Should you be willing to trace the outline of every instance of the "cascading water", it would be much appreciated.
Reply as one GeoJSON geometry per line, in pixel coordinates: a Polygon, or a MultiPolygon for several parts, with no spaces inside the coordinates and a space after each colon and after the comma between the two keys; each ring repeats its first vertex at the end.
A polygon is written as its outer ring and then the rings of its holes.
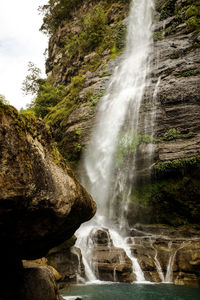
{"type": "MultiPolygon", "coordinates": [[[[129,247],[121,236],[128,227],[126,219],[126,212],[133,189],[133,185],[136,165],[136,152],[135,150],[139,143],[139,114],[146,87],[149,85],[150,63],[150,58],[152,50],[152,12],[154,4],[153,0],[133,0],[128,21],[128,28],[126,42],[126,48],[122,57],[121,62],[115,70],[110,82],[105,96],[101,100],[97,117],[97,125],[93,132],[89,146],[84,158],[84,163],[85,175],[82,179],[82,183],[91,194],[97,203],[98,208],[96,217],[87,225],[82,226],[77,233],[78,240],[76,245],[80,247],[87,267],[87,273],[88,280],[92,280],[96,279],[94,267],[91,262],[91,241],[89,237],[92,233],[92,228],[106,227],[110,229],[110,233],[114,246],[123,248],[133,264],[133,269],[136,275],[136,280],[141,282],[145,280],[137,260],[133,256],[129,247]]],[[[154,115],[151,119],[151,128],[154,119],[154,115]]]]}

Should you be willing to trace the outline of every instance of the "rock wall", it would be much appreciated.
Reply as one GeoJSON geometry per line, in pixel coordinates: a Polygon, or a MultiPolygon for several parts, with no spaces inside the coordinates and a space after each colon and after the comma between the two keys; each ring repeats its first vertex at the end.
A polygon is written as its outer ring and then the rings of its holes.
{"type": "MultiPolygon", "coordinates": [[[[1,281],[2,299],[12,299],[10,294],[7,296],[9,289],[9,273],[12,272],[13,276],[17,278],[14,284],[15,288],[12,292],[19,291],[20,283],[23,277],[26,272],[23,268],[20,262],[21,259],[33,259],[42,257],[53,247],[70,238],[81,223],[90,219],[95,214],[96,206],[90,195],[85,191],[64,161],[60,155],[48,131],[43,122],[31,117],[20,115],[13,107],[1,105],[0,110],[0,164],[1,168],[0,175],[0,231],[1,247],[0,252],[3,258],[2,269],[4,276],[3,285],[1,281]]],[[[50,295],[48,299],[54,300],[56,298],[50,295]]],[[[40,269],[35,271],[40,273],[40,269]]],[[[26,299],[24,295],[21,299],[26,299]]]]}

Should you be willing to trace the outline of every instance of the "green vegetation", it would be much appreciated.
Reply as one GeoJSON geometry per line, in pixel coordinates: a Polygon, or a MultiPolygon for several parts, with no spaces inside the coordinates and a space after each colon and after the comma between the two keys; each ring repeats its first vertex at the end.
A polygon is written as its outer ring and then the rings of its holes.
{"type": "Polygon", "coordinates": [[[145,105],[141,105],[141,110],[146,111],[150,110],[152,107],[152,105],[151,105],[143,104],[145,105]]]}
{"type": "MultiPolygon", "coordinates": [[[[52,107],[50,111],[45,117],[45,121],[55,129],[59,127],[61,127],[65,125],[66,120],[69,115],[74,109],[80,105],[78,96],[79,96],[79,92],[83,89],[85,80],[84,77],[79,75],[80,76],[76,76],[72,77],[71,82],[68,86],[65,91],[66,91],[65,97],[61,97],[61,99],[56,106],[52,107]]],[[[55,136],[56,139],[59,140],[59,136],[55,136]]]]}
{"type": "Polygon", "coordinates": [[[52,107],[54,107],[57,103],[61,101],[66,94],[66,89],[63,85],[59,85],[56,87],[55,87],[48,82],[46,81],[45,83],[41,85],[39,90],[37,96],[32,105],[32,109],[35,113],[37,117],[39,117],[43,118],[50,112],[52,107]]]}
{"type": "Polygon", "coordinates": [[[195,69],[184,71],[180,73],[176,74],[176,77],[183,77],[196,76],[200,74],[200,68],[196,68],[198,69],[195,69]]]}
{"type": "Polygon", "coordinates": [[[4,107],[9,104],[9,103],[5,96],[1,94],[0,95],[0,107],[4,107]]]}
{"type": "Polygon", "coordinates": [[[200,6],[199,2],[194,0],[186,1],[183,3],[177,5],[177,1],[173,0],[166,0],[168,1],[161,2],[157,2],[156,6],[156,10],[161,13],[160,14],[160,20],[163,20],[171,16],[175,16],[175,17],[165,28],[158,31],[154,32],[154,41],[158,41],[163,39],[164,36],[167,36],[175,32],[178,25],[182,23],[186,23],[188,32],[198,32],[200,27],[200,6]]]}
{"type": "Polygon", "coordinates": [[[42,31],[47,34],[51,34],[55,32],[62,23],[67,19],[71,18],[72,14],[75,10],[76,9],[80,7],[80,6],[83,2],[83,0],[49,0],[47,4],[40,7],[39,10],[44,15],[43,19],[43,23],[40,29],[42,31]]]}
{"type": "Polygon", "coordinates": [[[78,56],[79,57],[92,51],[98,47],[102,43],[103,39],[106,44],[105,36],[105,32],[109,31],[109,27],[107,24],[107,16],[104,7],[101,5],[95,7],[83,17],[79,20],[80,32],[74,35],[72,34],[66,37],[63,41],[64,45],[65,43],[64,49],[67,56],[66,58],[70,61],[71,60],[78,56]]]}
{"type": "Polygon", "coordinates": [[[153,39],[155,42],[163,39],[164,37],[164,30],[159,30],[161,31],[155,31],[153,34],[153,39]]]}
{"type": "Polygon", "coordinates": [[[39,90],[40,89],[40,85],[44,82],[42,78],[41,80],[40,74],[41,76],[41,70],[32,62],[28,62],[28,73],[25,79],[22,84],[22,90],[26,95],[28,94],[32,94],[32,95],[36,94],[39,90]]]}
{"type": "Polygon", "coordinates": [[[104,96],[106,91],[105,90],[101,90],[98,94],[94,95],[94,91],[92,88],[86,95],[87,101],[92,105],[90,106],[94,108],[98,103],[100,99],[104,96]]]}
{"type": "Polygon", "coordinates": [[[199,29],[200,25],[200,19],[198,19],[198,18],[194,16],[190,18],[186,21],[187,26],[189,31],[192,32],[198,29],[199,29]]]}
{"type": "Polygon", "coordinates": [[[163,174],[175,173],[179,173],[183,174],[186,171],[191,168],[195,168],[199,169],[200,167],[200,156],[198,156],[194,157],[186,158],[182,159],[178,159],[169,161],[165,161],[157,163],[154,167],[156,174],[165,175],[163,174]]]}
{"type": "Polygon", "coordinates": [[[161,2],[157,2],[156,6],[156,10],[160,12],[160,20],[163,20],[171,16],[173,16],[175,8],[176,0],[168,0],[161,2]]]}
{"type": "Polygon", "coordinates": [[[199,12],[198,8],[196,7],[198,6],[193,5],[189,6],[190,7],[186,10],[185,14],[185,17],[188,19],[193,16],[198,16],[199,12]]]}
{"type": "Polygon", "coordinates": [[[150,143],[157,142],[158,140],[149,135],[138,135],[136,131],[128,131],[126,132],[121,132],[121,133],[118,140],[117,149],[115,155],[115,159],[116,165],[117,167],[121,167],[123,164],[126,158],[127,157],[131,154],[133,154],[138,146],[142,143],[150,143]]]}
{"type": "MultiPolygon", "coordinates": [[[[79,31],[76,35],[72,33],[65,37],[62,42],[65,54],[65,61],[68,65],[69,62],[84,56],[89,53],[95,50],[96,52],[94,56],[92,56],[85,66],[91,71],[95,71],[99,66],[101,64],[102,54],[105,49],[110,49],[112,53],[111,57],[114,58],[121,53],[123,49],[125,44],[125,40],[126,26],[120,22],[117,24],[116,28],[110,28],[108,21],[108,7],[100,3],[92,8],[91,10],[82,17],[78,23],[79,31]]],[[[104,3],[104,1],[101,2],[104,3]]]]}
{"type": "Polygon", "coordinates": [[[177,139],[187,139],[191,138],[195,136],[195,133],[191,132],[185,134],[181,134],[180,130],[179,130],[175,128],[172,128],[170,129],[166,132],[165,132],[163,136],[163,140],[168,141],[169,141],[177,139]]]}
{"type": "Polygon", "coordinates": [[[119,23],[115,36],[115,40],[113,46],[111,50],[111,58],[113,59],[120,55],[125,46],[125,40],[127,28],[127,26],[122,23],[119,23]]]}
{"type": "Polygon", "coordinates": [[[147,209],[150,215],[151,222],[156,223],[161,223],[173,225],[194,224],[199,222],[200,214],[200,197],[199,176],[199,172],[193,171],[192,173],[188,172],[187,175],[176,175],[166,179],[158,179],[155,181],[144,183],[136,186],[132,192],[131,199],[133,204],[139,205],[141,212],[142,210],[144,215],[147,209]]]}

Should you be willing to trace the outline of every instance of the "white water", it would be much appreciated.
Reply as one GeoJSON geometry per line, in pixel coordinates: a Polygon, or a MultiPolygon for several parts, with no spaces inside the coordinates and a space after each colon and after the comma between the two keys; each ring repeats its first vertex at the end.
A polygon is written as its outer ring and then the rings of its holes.
{"type": "Polygon", "coordinates": [[[154,241],[150,238],[152,248],[155,250],[154,262],[157,270],[157,272],[161,280],[161,282],[164,282],[165,280],[164,274],[163,273],[162,268],[159,261],[157,255],[158,257],[158,252],[155,246],[154,245],[154,241]]]}
{"type": "Polygon", "coordinates": [[[147,77],[150,71],[149,58],[151,53],[152,41],[152,18],[153,0],[135,0],[131,6],[128,24],[128,30],[126,48],[121,63],[115,70],[108,87],[107,94],[101,100],[97,117],[97,126],[94,130],[89,146],[84,159],[84,166],[87,176],[81,179],[82,181],[94,198],[98,206],[98,215],[111,219],[115,219],[115,214],[113,202],[115,202],[117,196],[120,196],[120,205],[123,209],[121,210],[120,223],[122,223],[122,215],[127,202],[131,187],[128,182],[134,175],[134,161],[130,169],[118,168],[116,175],[116,155],[119,138],[123,135],[121,146],[128,149],[138,131],[139,111],[147,83],[147,77]],[[124,125],[127,131],[123,134],[124,125]],[[112,179],[115,176],[115,183],[114,185],[112,179]]]}
{"type": "MultiPolygon", "coordinates": [[[[172,283],[173,281],[173,268],[177,252],[191,242],[183,242],[179,247],[173,250],[171,256],[170,254],[167,270],[166,275],[164,279],[164,283],[172,283]]],[[[172,247],[172,242],[169,242],[169,249],[173,248],[172,247]]]]}
{"type": "Polygon", "coordinates": [[[135,273],[136,277],[136,281],[140,282],[144,282],[145,280],[143,273],[138,262],[136,258],[132,255],[130,247],[126,242],[126,239],[125,239],[116,231],[112,229],[109,230],[111,238],[115,247],[119,248],[123,248],[127,256],[131,259],[133,267],[133,272],[135,273]]]}
{"type": "Polygon", "coordinates": [[[92,233],[92,228],[108,227],[114,246],[124,249],[127,255],[131,260],[133,265],[133,271],[138,282],[144,282],[145,280],[143,273],[137,260],[132,254],[130,248],[126,243],[122,233],[127,229],[126,212],[132,191],[133,179],[135,175],[135,167],[136,155],[134,149],[137,145],[137,140],[139,132],[139,113],[146,87],[149,85],[148,75],[150,74],[150,57],[152,50],[152,12],[154,4],[153,0],[134,0],[131,5],[127,31],[126,48],[122,57],[121,63],[116,68],[110,82],[105,96],[101,100],[97,117],[97,125],[93,132],[90,143],[84,158],[84,168],[86,176],[81,179],[83,184],[92,195],[97,204],[98,209],[96,217],[89,223],[81,227],[77,234],[77,241],[76,246],[81,248],[83,259],[86,269],[86,274],[89,281],[93,281],[97,279],[98,275],[92,262],[92,246],[89,237],[92,233]],[[118,155],[122,148],[126,155],[125,161],[121,161],[118,155]]]}

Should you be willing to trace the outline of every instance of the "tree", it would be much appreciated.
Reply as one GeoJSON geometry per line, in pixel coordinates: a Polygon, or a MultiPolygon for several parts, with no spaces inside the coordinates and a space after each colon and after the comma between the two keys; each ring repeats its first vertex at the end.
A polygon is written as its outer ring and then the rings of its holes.
{"type": "Polygon", "coordinates": [[[43,14],[44,15],[43,19],[43,23],[40,29],[40,30],[46,34],[53,34],[56,30],[62,23],[62,22],[71,17],[72,12],[78,8],[84,1],[85,0],[49,0],[47,4],[44,5],[39,7],[39,12],[43,14]]]}
{"type": "Polygon", "coordinates": [[[0,106],[9,105],[9,102],[4,95],[0,94],[0,106]]]}
{"type": "Polygon", "coordinates": [[[40,87],[44,80],[40,78],[41,72],[41,70],[32,62],[28,62],[28,74],[22,84],[22,90],[25,94],[26,95],[30,94],[34,95],[35,94],[39,91],[40,87]]]}

